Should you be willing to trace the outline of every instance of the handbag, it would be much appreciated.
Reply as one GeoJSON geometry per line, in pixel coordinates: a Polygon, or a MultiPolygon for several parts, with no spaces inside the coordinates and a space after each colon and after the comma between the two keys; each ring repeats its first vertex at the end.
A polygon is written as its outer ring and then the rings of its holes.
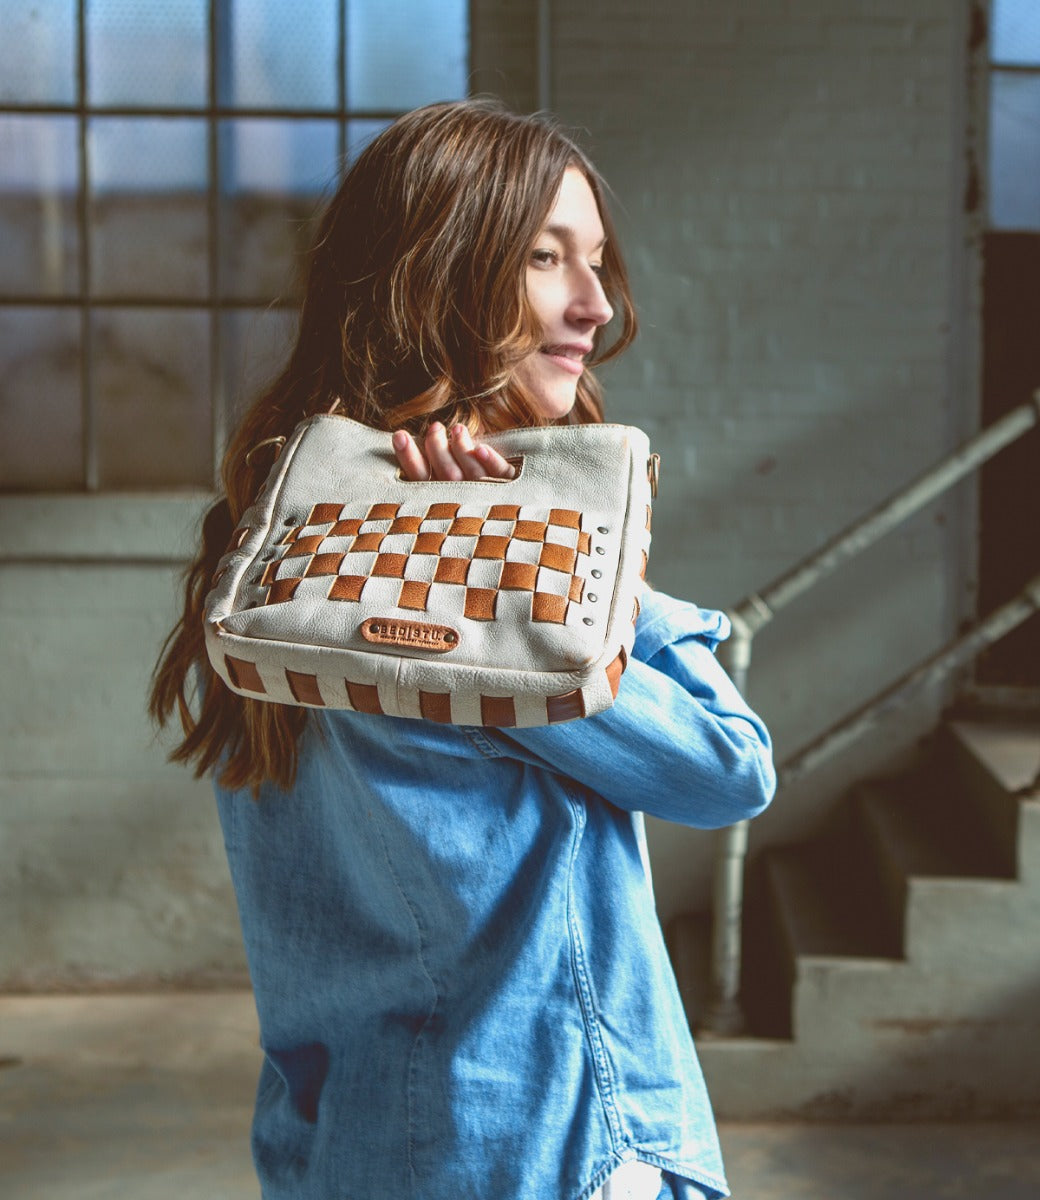
{"type": "Polygon", "coordinates": [[[642,430],[607,424],[516,429],[483,438],[515,465],[514,478],[415,482],[402,477],[388,434],[334,413],[306,417],[287,440],[220,562],[204,606],[205,638],[210,663],[231,690],[253,699],[479,726],[536,726],[589,716],[612,705],[631,647],[646,564],[658,463],[642,430]]]}

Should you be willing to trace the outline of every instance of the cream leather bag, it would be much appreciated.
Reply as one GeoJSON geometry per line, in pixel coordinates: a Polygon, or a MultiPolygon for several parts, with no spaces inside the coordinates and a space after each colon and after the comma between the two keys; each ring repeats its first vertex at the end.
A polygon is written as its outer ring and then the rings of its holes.
{"type": "Polygon", "coordinates": [[[388,435],[336,414],[304,419],[286,443],[219,565],[205,608],[206,646],[214,668],[233,692],[282,704],[338,708],[478,726],[534,726],[588,716],[612,705],[630,651],[650,539],[650,510],[658,463],[640,429],[608,424],[516,430],[484,438],[518,468],[512,480],[410,482],[401,476],[388,435]]]}

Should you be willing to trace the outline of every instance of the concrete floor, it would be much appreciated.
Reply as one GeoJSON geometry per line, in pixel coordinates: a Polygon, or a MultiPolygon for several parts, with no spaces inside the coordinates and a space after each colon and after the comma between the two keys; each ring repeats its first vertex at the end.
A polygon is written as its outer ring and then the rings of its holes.
{"type": "MultiPolygon", "coordinates": [[[[0,1196],[13,1200],[257,1200],[258,1191],[248,1155],[248,1128],[258,1057],[252,999],[247,993],[142,996],[0,997],[0,1196]]],[[[720,1129],[735,1200],[875,1200],[905,1197],[915,1200],[1035,1200],[1040,1194],[1040,1122],[954,1125],[876,1125],[726,1124],[720,1129]]]]}

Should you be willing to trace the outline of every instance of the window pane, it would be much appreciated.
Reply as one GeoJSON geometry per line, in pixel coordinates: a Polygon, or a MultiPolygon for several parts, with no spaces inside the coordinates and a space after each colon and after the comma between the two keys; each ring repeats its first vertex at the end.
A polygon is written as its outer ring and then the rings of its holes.
{"type": "Polygon", "coordinates": [[[311,221],[321,197],[334,189],[337,148],[336,121],[245,119],[221,123],[219,135],[221,174],[221,292],[223,296],[267,301],[288,294],[298,281],[300,257],[312,234],[311,221]]]}
{"type": "Polygon", "coordinates": [[[0,246],[0,293],[22,295],[62,295],[76,291],[78,282],[76,192],[78,154],[76,124],[72,117],[0,116],[0,246]]]}
{"type": "Polygon", "coordinates": [[[293,309],[264,309],[227,312],[223,315],[221,327],[225,392],[227,399],[226,432],[229,436],[247,409],[265,387],[272,383],[286,364],[293,345],[298,323],[298,312],[293,309]]]}
{"type": "Polygon", "coordinates": [[[991,75],[990,118],[990,223],[996,229],[1040,230],[1040,76],[1014,74],[996,71],[991,75]]]}
{"type": "Polygon", "coordinates": [[[76,98],[76,52],[74,19],[76,0],[4,0],[2,8],[3,38],[0,42],[0,102],[37,103],[73,103],[76,98]]]}
{"type": "Polygon", "coordinates": [[[338,41],[337,0],[310,0],[305,4],[289,4],[282,0],[254,0],[250,3],[230,5],[230,46],[220,46],[219,91],[222,104],[240,107],[335,108],[338,102],[337,85],[338,41]]]}
{"type": "Polygon", "coordinates": [[[86,32],[88,101],[93,104],[123,104],[141,106],[204,106],[207,96],[208,0],[88,0],[86,11],[86,32]]]}
{"type": "Polygon", "coordinates": [[[80,394],[80,315],[72,310],[0,308],[0,378],[2,382],[0,409],[0,487],[7,489],[78,489],[83,486],[82,409],[80,394]]]}
{"type": "Polygon", "coordinates": [[[391,124],[391,120],[383,119],[356,119],[346,121],[346,156],[348,164],[352,164],[374,138],[391,124]]]}
{"type": "Polygon", "coordinates": [[[466,94],[467,62],[467,6],[464,0],[383,0],[379,3],[363,3],[358,0],[345,0],[347,16],[347,106],[362,109],[407,109],[436,100],[461,98],[466,94]]]}
{"type": "Polygon", "coordinates": [[[993,61],[1012,64],[1040,64],[1040,4],[1035,0],[993,0],[991,20],[991,57],[993,61]]]}
{"type": "Polygon", "coordinates": [[[203,297],[207,291],[207,146],[205,122],[197,119],[131,118],[95,118],[90,125],[91,191],[90,218],[92,286],[96,294],[185,297],[203,297]]]}
{"type": "Polygon", "coordinates": [[[212,486],[212,447],[209,390],[209,316],[204,312],[112,309],[94,313],[94,385],[99,485],[103,488],[212,486]]]}

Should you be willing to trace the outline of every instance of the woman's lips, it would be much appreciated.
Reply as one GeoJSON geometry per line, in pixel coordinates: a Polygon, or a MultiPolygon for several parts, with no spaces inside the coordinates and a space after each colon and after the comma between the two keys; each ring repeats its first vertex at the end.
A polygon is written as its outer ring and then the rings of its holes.
{"type": "Polygon", "coordinates": [[[575,376],[580,376],[584,369],[583,355],[586,351],[567,347],[553,346],[542,348],[541,353],[547,357],[562,370],[575,376]]]}

